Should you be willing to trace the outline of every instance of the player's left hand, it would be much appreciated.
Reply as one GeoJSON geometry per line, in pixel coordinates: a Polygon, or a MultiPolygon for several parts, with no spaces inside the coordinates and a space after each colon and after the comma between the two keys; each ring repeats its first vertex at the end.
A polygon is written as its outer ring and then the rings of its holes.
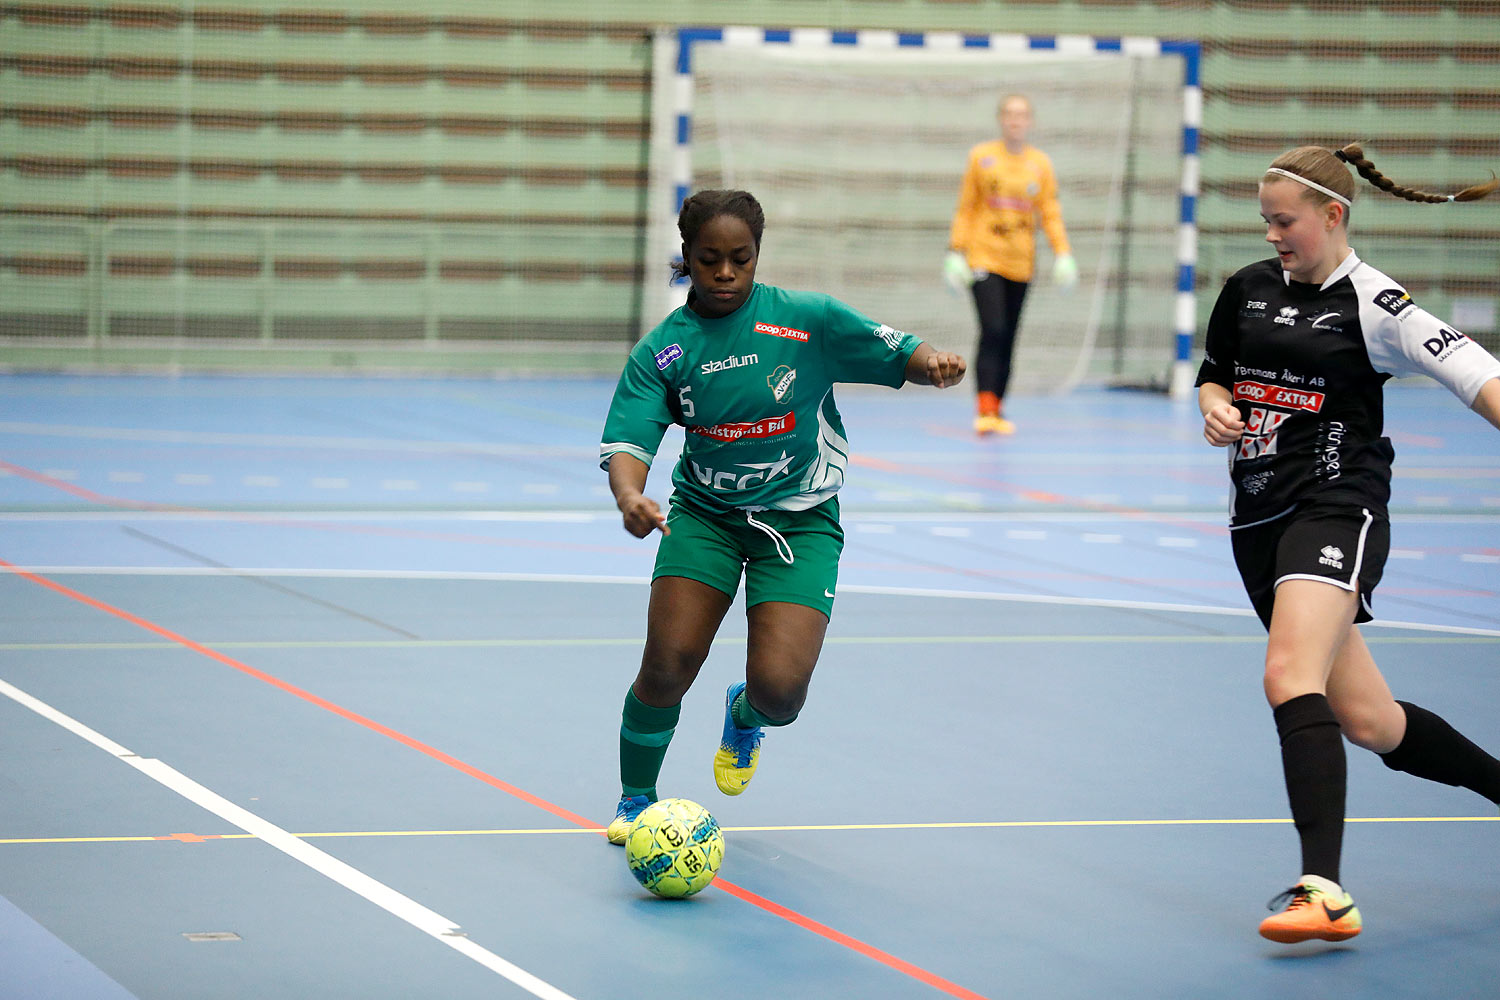
{"type": "Polygon", "coordinates": [[[959,383],[963,378],[966,371],[966,363],[963,357],[955,353],[947,352],[934,352],[927,358],[927,377],[932,385],[939,388],[950,387],[959,383]]]}
{"type": "Polygon", "coordinates": [[[1056,258],[1053,268],[1053,280],[1055,285],[1064,290],[1069,290],[1076,286],[1078,279],[1078,268],[1075,258],[1070,254],[1063,254],[1056,258]]]}

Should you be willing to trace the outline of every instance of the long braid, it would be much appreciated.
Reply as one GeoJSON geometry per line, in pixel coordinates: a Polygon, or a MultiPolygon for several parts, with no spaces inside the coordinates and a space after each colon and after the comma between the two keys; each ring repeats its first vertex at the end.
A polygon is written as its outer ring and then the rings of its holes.
{"type": "Polygon", "coordinates": [[[1492,173],[1492,180],[1484,184],[1470,186],[1453,195],[1437,194],[1397,185],[1377,169],[1372,162],[1365,157],[1362,147],[1359,143],[1351,143],[1333,152],[1339,159],[1354,166],[1358,173],[1376,187],[1393,195],[1410,201],[1426,203],[1463,202],[1482,199],[1500,187],[1500,180],[1492,173]]]}

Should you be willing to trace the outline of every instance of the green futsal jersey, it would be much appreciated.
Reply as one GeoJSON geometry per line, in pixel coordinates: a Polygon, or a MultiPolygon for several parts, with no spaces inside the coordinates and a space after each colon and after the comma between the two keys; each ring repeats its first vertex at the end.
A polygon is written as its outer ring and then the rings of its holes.
{"type": "Polygon", "coordinates": [[[921,339],[877,323],[828,295],[791,291],[757,283],[745,303],[727,317],[704,318],[685,306],[678,308],[633,348],[619,380],[605,425],[599,463],[606,469],[611,456],[622,451],[650,465],[669,424],[682,424],[686,431],[683,452],[672,476],[676,496],[710,512],[741,508],[807,510],[832,497],[843,484],[849,448],[832,390],[835,381],[900,386],[905,382],[905,366],[921,339]]]}

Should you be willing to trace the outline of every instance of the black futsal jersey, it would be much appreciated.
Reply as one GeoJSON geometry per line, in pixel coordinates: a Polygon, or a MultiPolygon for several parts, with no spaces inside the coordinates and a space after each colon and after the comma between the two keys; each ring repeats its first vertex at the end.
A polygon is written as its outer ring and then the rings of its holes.
{"type": "Polygon", "coordinates": [[[1288,279],[1276,258],[1246,266],[1227,280],[1208,322],[1205,357],[1196,384],[1214,383],[1229,389],[1246,427],[1242,439],[1227,447],[1231,474],[1230,528],[1245,527],[1278,517],[1302,501],[1348,503],[1384,517],[1390,494],[1391,443],[1383,434],[1382,386],[1392,376],[1429,375],[1470,406],[1487,380],[1500,376],[1500,363],[1482,347],[1417,306],[1401,286],[1351,253],[1320,287],[1288,279]]]}

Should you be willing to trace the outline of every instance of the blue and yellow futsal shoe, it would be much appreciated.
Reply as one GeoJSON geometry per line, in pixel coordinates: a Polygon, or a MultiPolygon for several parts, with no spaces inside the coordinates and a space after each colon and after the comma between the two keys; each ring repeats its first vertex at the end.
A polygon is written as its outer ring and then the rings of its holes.
{"type": "Polygon", "coordinates": [[[742,681],[730,685],[726,694],[726,711],[721,744],[714,755],[714,775],[719,790],[726,795],[740,795],[752,778],[756,769],[763,732],[760,727],[740,728],[735,724],[732,709],[735,699],[744,691],[746,684],[742,681]]]}
{"type": "Polygon", "coordinates": [[[617,814],[608,826],[606,832],[608,843],[624,846],[630,828],[636,819],[651,803],[650,799],[645,795],[628,796],[622,795],[617,807],[617,814]]]}

